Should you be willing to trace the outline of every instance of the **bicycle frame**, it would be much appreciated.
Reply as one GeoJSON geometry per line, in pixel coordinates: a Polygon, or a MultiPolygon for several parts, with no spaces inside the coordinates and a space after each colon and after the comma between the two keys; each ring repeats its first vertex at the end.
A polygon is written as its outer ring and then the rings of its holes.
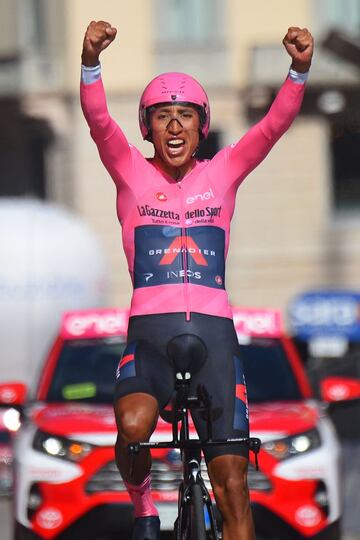
{"type": "Polygon", "coordinates": [[[202,478],[200,469],[202,448],[211,446],[240,443],[245,443],[255,454],[256,469],[258,468],[257,457],[261,443],[260,439],[250,437],[213,440],[212,436],[211,399],[205,387],[199,385],[197,389],[197,397],[188,396],[190,374],[176,373],[176,394],[173,404],[172,431],[173,439],[169,441],[153,442],[139,442],[128,445],[129,452],[132,456],[131,471],[132,475],[135,455],[143,448],[155,449],[160,448],[167,448],[180,449],[183,467],[183,479],[179,487],[178,510],[178,517],[175,523],[175,538],[181,540],[182,514],[185,508],[189,503],[194,485],[198,485],[201,490],[203,502],[207,509],[213,540],[218,540],[219,536],[211,498],[202,478]],[[189,426],[189,412],[192,408],[205,413],[207,426],[207,436],[205,442],[198,439],[190,439],[189,426]],[[180,435],[179,432],[179,421],[180,423],[180,435]]]}

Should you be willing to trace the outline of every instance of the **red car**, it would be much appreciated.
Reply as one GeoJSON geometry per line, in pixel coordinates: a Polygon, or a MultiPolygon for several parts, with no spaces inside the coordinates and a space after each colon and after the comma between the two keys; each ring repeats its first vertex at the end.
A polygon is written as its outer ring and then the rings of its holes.
{"type": "MultiPolygon", "coordinates": [[[[120,538],[119,534],[131,526],[132,506],[115,464],[113,447],[116,434],[112,404],[115,371],[125,344],[128,312],[117,310],[97,310],[65,314],[58,336],[48,356],[36,388],[29,393],[24,411],[25,419],[18,434],[15,447],[14,540],[101,538],[120,538]]],[[[293,344],[282,330],[279,313],[269,310],[253,310],[235,309],[234,316],[246,369],[250,409],[251,435],[260,437],[264,443],[259,457],[260,471],[250,464],[249,479],[254,516],[259,537],[340,539],[339,448],[334,429],[325,412],[324,406],[316,402],[293,344]]],[[[159,510],[163,530],[171,530],[177,511],[177,488],[181,472],[180,454],[172,449],[153,452],[153,496],[159,510]]],[[[171,439],[170,425],[160,421],[153,438],[171,439]]],[[[334,388],[328,380],[327,392],[334,395],[334,388]]],[[[1,385],[0,390],[18,388],[13,385],[1,385]]],[[[336,381],[337,386],[345,381],[336,381]]]]}
{"type": "Polygon", "coordinates": [[[13,433],[17,428],[19,419],[18,412],[14,409],[0,409],[0,496],[6,496],[10,494],[12,489],[12,478],[13,448],[12,450],[13,433]]]}

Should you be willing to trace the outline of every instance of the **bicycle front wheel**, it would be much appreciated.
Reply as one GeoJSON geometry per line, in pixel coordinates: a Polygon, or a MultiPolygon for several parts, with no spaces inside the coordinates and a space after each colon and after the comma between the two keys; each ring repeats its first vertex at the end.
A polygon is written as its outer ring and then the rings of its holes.
{"type": "Polygon", "coordinates": [[[190,514],[191,526],[190,528],[191,532],[191,540],[206,540],[206,533],[204,511],[204,505],[203,494],[200,485],[194,484],[191,490],[191,510],[190,514]]]}
{"type": "Polygon", "coordinates": [[[182,500],[179,509],[179,516],[175,523],[175,540],[205,540],[207,539],[205,524],[204,507],[203,494],[200,485],[194,484],[188,488],[186,495],[182,500]]]}
{"type": "Polygon", "coordinates": [[[183,498],[179,508],[179,516],[175,523],[175,540],[206,540],[206,534],[203,496],[201,488],[197,483],[187,488],[186,497],[183,498]]]}

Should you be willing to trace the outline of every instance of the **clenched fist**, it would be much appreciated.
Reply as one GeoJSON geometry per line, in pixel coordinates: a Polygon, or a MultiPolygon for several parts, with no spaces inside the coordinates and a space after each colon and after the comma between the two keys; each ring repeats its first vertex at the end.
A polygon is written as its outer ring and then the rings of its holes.
{"type": "Polygon", "coordinates": [[[101,52],[109,46],[116,37],[117,29],[112,27],[110,23],[103,21],[91,21],[87,29],[84,37],[82,55],[82,64],[89,67],[92,66],[96,66],[99,62],[99,56],[101,52]]]}
{"type": "Polygon", "coordinates": [[[283,40],[283,45],[292,59],[292,67],[296,72],[304,73],[308,71],[310,67],[313,53],[314,44],[312,35],[306,28],[290,27],[283,40]]]}

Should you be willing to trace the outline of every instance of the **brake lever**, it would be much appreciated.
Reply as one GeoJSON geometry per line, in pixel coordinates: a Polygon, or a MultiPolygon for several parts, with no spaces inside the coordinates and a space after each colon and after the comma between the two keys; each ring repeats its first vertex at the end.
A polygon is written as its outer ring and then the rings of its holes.
{"type": "Polygon", "coordinates": [[[250,438],[248,442],[249,451],[250,450],[254,453],[255,465],[257,471],[259,470],[258,457],[259,451],[260,453],[261,444],[261,440],[258,438],[250,438]]]}

